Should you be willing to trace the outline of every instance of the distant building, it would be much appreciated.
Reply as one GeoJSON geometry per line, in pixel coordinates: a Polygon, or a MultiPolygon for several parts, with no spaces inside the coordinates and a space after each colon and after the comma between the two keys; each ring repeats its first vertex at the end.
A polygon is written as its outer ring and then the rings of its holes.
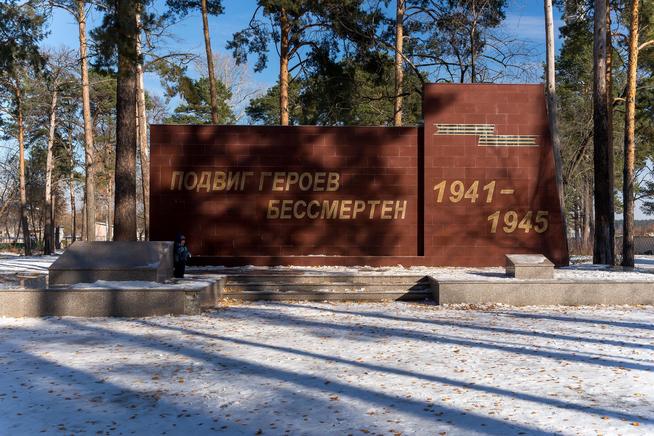
{"type": "MultiPolygon", "coordinates": [[[[95,225],[95,237],[96,241],[106,241],[110,240],[109,237],[108,227],[106,223],[100,222],[96,222],[95,225]]],[[[109,226],[111,227],[111,232],[113,235],[113,226],[109,226]]]]}

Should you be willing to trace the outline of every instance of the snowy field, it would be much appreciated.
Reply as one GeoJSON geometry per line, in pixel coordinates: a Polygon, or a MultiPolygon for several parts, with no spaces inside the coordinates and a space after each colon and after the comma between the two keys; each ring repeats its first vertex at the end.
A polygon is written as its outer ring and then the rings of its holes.
{"type": "Polygon", "coordinates": [[[4,253],[0,253],[0,273],[30,273],[47,274],[48,268],[57,258],[57,256],[20,256],[15,254],[2,252],[4,253]]]}
{"type": "Polygon", "coordinates": [[[24,319],[0,318],[0,435],[69,434],[139,434],[196,435],[214,432],[227,434],[318,435],[336,434],[433,435],[542,435],[555,433],[589,435],[654,434],[654,307],[547,308],[445,308],[432,305],[397,303],[379,304],[271,303],[233,305],[201,316],[130,319],[90,319],[68,318],[24,319]]]}

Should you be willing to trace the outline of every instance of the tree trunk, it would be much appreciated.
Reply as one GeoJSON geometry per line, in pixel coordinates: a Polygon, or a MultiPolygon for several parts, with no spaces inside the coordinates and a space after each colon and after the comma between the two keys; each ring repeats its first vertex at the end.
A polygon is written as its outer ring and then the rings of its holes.
{"type": "Polygon", "coordinates": [[[593,196],[590,181],[586,180],[583,186],[583,215],[584,219],[583,223],[582,242],[584,253],[590,252],[592,244],[591,240],[591,236],[594,227],[592,223],[593,217],[593,196]]]}
{"type": "Polygon", "coordinates": [[[474,1],[470,3],[472,9],[472,13],[475,18],[470,29],[470,48],[471,62],[470,66],[471,70],[471,83],[476,83],[476,63],[477,55],[475,42],[476,34],[476,23],[477,17],[475,5],[476,7],[476,3],[474,1]]]}
{"type": "MultiPolygon", "coordinates": [[[[111,200],[109,203],[108,212],[109,220],[108,220],[111,225],[107,228],[107,240],[113,240],[113,227],[114,217],[112,205],[111,200]]],[[[108,184],[108,195],[110,200],[114,195],[114,188],[112,179],[109,179],[108,184]]]]}
{"type": "Polygon", "coordinates": [[[75,182],[72,170],[68,178],[68,189],[70,192],[70,209],[71,217],[70,215],[71,223],[71,239],[74,243],[77,239],[77,206],[75,203],[75,182]]]}
{"type": "Polygon", "coordinates": [[[581,216],[581,204],[582,206],[581,195],[575,199],[576,200],[572,210],[573,211],[574,229],[574,245],[578,252],[581,245],[581,227],[582,223],[581,216]]]}
{"type": "MultiPolygon", "coordinates": [[[[146,103],[145,98],[144,79],[143,62],[141,59],[141,54],[140,31],[137,40],[137,54],[139,58],[139,62],[137,68],[137,108],[138,138],[138,146],[139,148],[142,189],[144,216],[144,226],[145,240],[149,240],[149,191],[150,177],[148,151],[147,124],[146,103]]],[[[139,29],[140,27],[140,13],[137,17],[139,29]]]]}
{"type": "Polygon", "coordinates": [[[629,46],[629,56],[626,101],[624,143],[623,197],[624,204],[623,221],[623,245],[622,250],[623,254],[622,265],[626,267],[634,267],[635,250],[634,245],[634,176],[635,154],[635,104],[637,80],[638,49],[639,35],[639,0],[632,0],[629,46]]]}
{"type": "Polygon", "coordinates": [[[614,264],[613,232],[611,228],[613,211],[612,174],[610,166],[611,161],[610,156],[612,152],[611,148],[609,118],[607,78],[607,10],[606,0],[595,0],[594,35],[594,86],[593,90],[594,148],[594,170],[595,234],[593,260],[594,264],[614,264]]]}
{"type": "Polygon", "coordinates": [[[614,128],[613,119],[614,111],[612,63],[613,57],[611,16],[610,11],[610,0],[606,0],[607,10],[607,63],[606,72],[608,120],[608,155],[609,167],[608,172],[610,175],[609,179],[610,189],[609,188],[611,204],[609,219],[610,240],[613,251],[614,264],[616,262],[615,241],[615,211],[614,202],[615,182],[614,159],[614,128]]]}
{"type": "Polygon", "coordinates": [[[203,29],[206,55],[207,59],[210,96],[211,116],[212,124],[219,124],[217,95],[214,66],[214,62],[211,45],[208,20],[207,5],[207,0],[201,0],[201,12],[203,24],[203,29]]]}
{"type": "Polygon", "coordinates": [[[39,242],[42,241],[42,232],[36,229],[41,229],[41,225],[37,225],[37,220],[35,219],[34,212],[35,209],[32,206],[28,211],[27,221],[29,230],[31,228],[31,236],[34,236],[34,240],[35,244],[31,244],[31,237],[30,239],[31,249],[35,249],[39,242]]]}
{"type": "MultiPolygon", "coordinates": [[[[56,189],[51,189],[51,206],[50,211],[52,230],[52,252],[54,253],[58,246],[58,226],[56,226],[57,217],[56,214],[56,189]]],[[[56,185],[56,180],[55,183],[56,185]]]]}
{"type": "Polygon", "coordinates": [[[14,244],[15,246],[18,242],[18,238],[19,240],[21,229],[22,231],[22,220],[18,220],[18,225],[15,233],[14,244]]]}
{"type": "Polygon", "coordinates": [[[288,23],[288,18],[285,10],[283,7],[280,14],[281,24],[280,57],[280,76],[279,81],[280,103],[280,124],[283,126],[289,125],[289,100],[288,96],[289,82],[289,73],[288,69],[289,59],[289,35],[290,27],[288,23]]]}
{"type": "Polygon", "coordinates": [[[79,32],[82,90],[83,119],[84,123],[85,163],[86,180],[85,181],[85,227],[86,231],[84,235],[87,241],[95,241],[95,177],[94,154],[94,143],[90,104],[90,93],[88,71],[88,62],[86,32],[86,13],[85,8],[86,4],[86,0],[77,0],[77,17],[79,32]]]}
{"type": "Polygon", "coordinates": [[[58,94],[56,87],[52,92],[50,112],[50,120],[47,147],[46,168],[45,191],[45,219],[44,250],[44,255],[51,255],[54,251],[54,226],[52,210],[53,209],[52,198],[52,176],[54,165],[53,150],[56,122],[56,110],[58,94]]]}
{"type": "Polygon", "coordinates": [[[545,10],[546,36],[546,81],[548,118],[551,135],[555,169],[555,175],[561,214],[564,241],[566,241],[566,251],[568,250],[567,243],[567,235],[568,231],[564,192],[563,177],[563,165],[561,155],[561,148],[558,121],[558,114],[556,88],[555,67],[555,55],[553,21],[552,0],[545,0],[544,4],[545,10]]]}
{"type": "Polygon", "coordinates": [[[106,225],[105,234],[105,241],[111,241],[111,237],[110,234],[109,229],[111,225],[110,216],[109,209],[110,211],[110,205],[108,201],[107,208],[107,213],[105,217],[105,227],[106,225]]]}
{"type": "Polygon", "coordinates": [[[394,110],[394,126],[402,126],[403,106],[403,63],[402,59],[403,49],[403,25],[405,6],[405,0],[396,0],[396,12],[395,35],[395,87],[394,110]]]}
{"type": "Polygon", "coordinates": [[[76,199],[74,181],[74,151],[72,133],[72,128],[69,135],[70,153],[69,159],[70,157],[71,170],[69,174],[69,179],[68,181],[69,185],[71,217],[72,235],[72,242],[76,242],[76,229],[77,225],[76,204],[76,199]]]}
{"type": "Polygon", "coordinates": [[[31,242],[27,212],[26,187],[25,160],[24,128],[23,119],[22,95],[19,83],[15,87],[16,109],[18,134],[19,150],[19,179],[20,201],[20,219],[24,242],[24,253],[27,257],[32,254],[31,242]]]}
{"type": "Polygon", "coordinates": [[[116,111],[115,201],[114,224],[114,240],[136,240],[137,227],[136,222],[136,146],[137,142],[136,115],[137,106],[136,101],[137,69],[138,60],[136,51],[138,31],[136,24],[136,5],[134,0],[118,0],[117,14],[118,20],[118,65],[116,111]]]}
{"type": "Polygon", "coordinates": [[[470,64],[471,72],[471,83],[476,83],[476,49],[474,43],[474,29],[472,29],[470,34],[471,44],[472,42],[471,49],[471,66],[470,64]]]}
{"type": "Polygon", "coordinates": [[[86,195],[84,195],[83,199],[82,218],[82,226],[81,231],[82,239],[83,241],[83,235],[87,234],[86,226],[87,228],[86,212],[87,208],[86,207],[86,195]]]}

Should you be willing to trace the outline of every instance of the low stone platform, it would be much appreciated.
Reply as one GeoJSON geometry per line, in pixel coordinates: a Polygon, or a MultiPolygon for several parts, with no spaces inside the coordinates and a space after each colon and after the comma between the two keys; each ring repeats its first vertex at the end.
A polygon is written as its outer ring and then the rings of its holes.
{"type": "Polygon", "coordinates": [[[541,254],[508,254],[505,256],[506,264],[506,272],[507,276],[519,279],[554,279],[554,264],[541,254]]]}
{"type": "Polygon", "coordinates": [[[432,278],[431,282],[436,304],[483,304],[492,303],[519,306],[548,305],[566,305],[570,306],[591,305],[654,305],[654,282],[638,281],[634,282],[596,281],[548,280],[483,281],[443,281],[432,278]]]}
{"type": "Polygon", "coordinates": [[[218,307],[224,299],[243,301],[265,300],[280,301],[434,301],[438,304],[504,304],[517,306],[546,305],[654,305],[654,269],[629,270],[581,265],[577,270],[571,268],[556,270],[554,279],[511,279],[500,269],[463,269],[441,268],[405,269],[400,267],[383,269],[365,267],[347,270],[318,268],[214,268],[205,270],[193,269],[184,281],[161,284],[153,283],[139,287],[138,283],[96,282],[91,285],[53,286],[30,277],[33,289],[26,288],[19,277],[12,277],[0,287],[0,316],[115,316],[138,317],[168,314],[195,314],[203,310],[218,307]]]}
{"type": "Polygon", "coordinates": [[[166,283],[156,287],[148,287],[146,283],[137,282],[126,284],[119,282],[98,282],[91,284],[83,284],[72,287],[26,288],[0,289],[0,316],[19,317],[62,316],[93,317],[141,317],[161,315],[189,315],[198,314],[204,309],[214,308],[222,298],[224,279],[218,276],[204,275],[200,277],[190,277],[176,282],[166,283]]]}
{"type": "Polygon", "coordinates": [[[98,280],[141,281],[164,282],[172,278],[173,272],[173,242],[161,241],[119,241],[99,242],[76,241],[49,267],[49,285],[62,285],[78,283],[92,283],[98,280]]]}

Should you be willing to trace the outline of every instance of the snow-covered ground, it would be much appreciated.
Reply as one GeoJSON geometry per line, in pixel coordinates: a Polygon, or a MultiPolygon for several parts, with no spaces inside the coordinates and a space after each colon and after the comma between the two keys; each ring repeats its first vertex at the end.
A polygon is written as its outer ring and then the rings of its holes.
{"type": "Polygon", "coordinates": [[[187,275],[187,279],[181,279],[174,282],[164,283],[149,281],[113,281],[99,280],[92,283],[79,283],[69,286],[73,289],[121,289],[125,290],[142,289],[169,289],[173,288],[186,289],[201,289],[211,284],[211,282],[197,279],[189,279],[187,275]]]}
{"type": "Polygon", "coordinates": [[[74,318],[0,319],[0,435],[66,434],[149,434],[191,435],[208,433],[320,435],[335,434],[506,435],[555,433],[591,435],[654,434],[654,308],[526,308],[494,307],[467,309],[403,303],[378,304],[273,303],[234,305],[200,316],[135,319],[83,319],[74,318]]]}
{"type": "Polygon", "coordinates": [[[0,273],[38,273],[47,274],[48,268],[57,258],[57,256],[20,256],[15,254],[2,252],[4,253],[0,253],[0,273]]]}

